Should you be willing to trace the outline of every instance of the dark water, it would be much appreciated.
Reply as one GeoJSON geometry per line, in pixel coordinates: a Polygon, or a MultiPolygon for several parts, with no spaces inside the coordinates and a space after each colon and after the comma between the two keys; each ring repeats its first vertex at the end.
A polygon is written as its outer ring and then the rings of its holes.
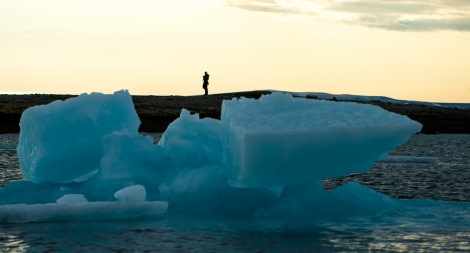
{"type": "MultiPolygon", "coordinates": [[[[436,162],[377,163],[370,171],[324,181],[325,188],[330,189],[349,181],[355,181],[393,197],[409,199],[421,198],[457,202],[439,202],[434,206],[417,211],[411,210],[391,211],[370,216],[338,221],[305,221],[295,224],[278,220],[260,219],[245,219],[237,220],[214,217],[195,217],[172,215],[166,215],[154,219],[100,222],[32,223],[22,224],[0,224],[0,252],[316,252],[370,251],[391,252],[470,252],[470,205],[462,202],[470,202],[470,135],[415,135],[405,144],[390,153],[395,156],[428,157],[438,158],[436,162]]],[[[21,179],[16,152],[17,135],[0,135],[0,187],[13,180],[21,179]]]]}
{"type": "Polygon", "coordinates": [[[332,188],[345,182],[352,181],[358,182],[377,191],[396,198],[419,198],[450,201],[463,201],[470,202],[470,135],[462,135],[443,134],[439,135],[415,135],[406,143],[390,152],[390,155],[399,156],[434,157],[439,160],[435,163],[376,163],[370,171],[355,174],[332,180],[327,180],[325,183],[326,188],[332,188]]]}
{"type": "Polygon", "coordinates": [[[0,134],[0,188],[7,183],[15,180],[19,180],[24,179],[19,169],[19,163],[18,156],[16,150],[16,146],[18,143],[18,134],[0,134]]]}

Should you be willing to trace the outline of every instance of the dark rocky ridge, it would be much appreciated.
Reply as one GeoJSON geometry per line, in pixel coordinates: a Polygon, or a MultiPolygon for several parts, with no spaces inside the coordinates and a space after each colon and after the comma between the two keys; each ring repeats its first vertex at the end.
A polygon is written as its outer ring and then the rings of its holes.
{"type": "MultiPolygon", "coordinates": [[[[179,117],[182,108],[186,108],[193,113],[198,113],[203,117],[220,118],[221,106],[223,100],[227,100],[237,97],[259,98],[261,95],[271,93],[268,91],[247,91],[221,94],[217,94],[206,96],[132,96],[136,110],[141,120],[141,125],[139,130],[143,132],[163,132],[172,121],[179,117]]],[[[470,134],[470,109],[463,110],[463,109],[412,104],[402,104],[386,103],[378,101],[371,101],[367,103],[379,106],[389,111],[405,115],[423,124],[422,133],[432,134],[437,133],[465,133],[470,134]]],[[[75,95],[57,95],[33,94],[31,95],[0,95],[0,133],[17,133],[20,131],[19,126],[19,122],[22,112],[27,108],[33,106],[47,104],[56,100],[64,100],[68,98],[75,97],[75,95]]]]}

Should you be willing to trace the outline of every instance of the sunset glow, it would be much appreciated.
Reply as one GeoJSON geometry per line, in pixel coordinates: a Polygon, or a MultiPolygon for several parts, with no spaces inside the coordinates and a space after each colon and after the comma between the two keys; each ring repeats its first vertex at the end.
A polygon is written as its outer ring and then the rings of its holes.
{"type": "Polygon", "coordinates": [[[0,92],[64,93],[73,94],[96,91],[108,93],[121,89],[127,89],[133,94],[170,95],[202,95],[202,76],[206,70],[210,75],[209,93],[216,93],[265,89],[387,96],[400,99],[447,102],[470,102],[470,2],[461,0],[447,1],[430,0],[389,1],[259,0],[234,1],[206,0],[191,1],[185,0],[80,0],[5,0],[0,2],[0,92]]]}

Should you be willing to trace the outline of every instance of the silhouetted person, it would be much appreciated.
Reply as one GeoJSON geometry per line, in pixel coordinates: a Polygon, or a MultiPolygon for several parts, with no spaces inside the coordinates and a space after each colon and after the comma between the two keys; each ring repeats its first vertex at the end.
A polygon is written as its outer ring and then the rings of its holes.
{"type": "Polygon", "coordinates": [[[205,91],[205,94],[203,95],[208,95],[208,91],[209,79],[209,75],[206,71],[203,77],[203,86],[202,86],[205,91]]]}

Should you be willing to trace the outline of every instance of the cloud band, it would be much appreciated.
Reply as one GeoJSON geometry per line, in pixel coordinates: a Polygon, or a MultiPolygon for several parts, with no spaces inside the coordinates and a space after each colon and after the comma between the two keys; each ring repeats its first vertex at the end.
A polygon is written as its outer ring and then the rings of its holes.
{"type": "Polygon", "coordinates": [[[302,15],[310,15],[316,18],[348,23],[390,30],[411,31],[426,31],[443,30],[470,31],[470,1],[466,0],[379,0],[372,1],[368,0],[250,0],[234,1],[226,0],[227,5],[248,10],[255,11],[302,15]]]}

